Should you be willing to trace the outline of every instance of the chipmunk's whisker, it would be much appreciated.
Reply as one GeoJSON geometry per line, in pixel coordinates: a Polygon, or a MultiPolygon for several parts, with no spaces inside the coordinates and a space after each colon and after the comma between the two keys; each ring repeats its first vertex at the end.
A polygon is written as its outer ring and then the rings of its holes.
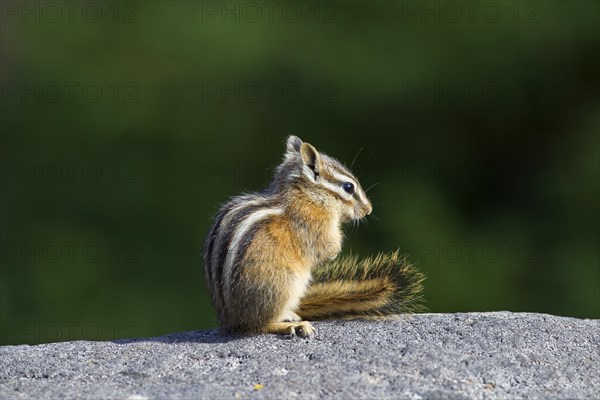
{"type": "Polygon", "coordinates": [[[354,164],[356,160],[364,148],[364,145],[357,153],[354,158],[351,164],[350,169],[353,169],[354,164]]]}
{"type": "Polygon", "coordinates": [[[379,182],[375,183],[369,187],[369,188],[365,190],[365,193],[368,193],[368,191],[379,184],[379,182]]]}

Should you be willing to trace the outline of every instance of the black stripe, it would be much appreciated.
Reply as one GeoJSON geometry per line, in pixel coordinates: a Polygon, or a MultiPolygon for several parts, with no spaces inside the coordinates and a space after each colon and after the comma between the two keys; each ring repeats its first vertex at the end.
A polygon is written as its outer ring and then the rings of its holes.
{"type": "Polygon", "coordinates": [[[265,219],[261,220],[254,225],[247,233],[243,241],[238,248],[235,258],[234,266],[232,266],[231,287],[232,289],[236,286],[239,281],[241,273],[242,267],[239,263],[245,258],[248,249],[258,231],[264,227],[269,221],[272,216],[270,216],[265,219]]]}
{"type": "Polygon", "coordinates": [[[332,163],[333,168],[332,169],[336,172],[342,175],[347,175],[352,176],[352,174],[349,174],[347,170],[346,170],[342,167],[339,165],[334,163],[333,165],[332,163]]]}
{"type": "Polygon", "coordinates": [[[226,229],[229,227],[222,227],[223,220],[228,217],[234,208],[246,202],[254,201],[262,199],[258,196],[254,197],[246,196],[241,196],[233,199],[223,206],[217,217],[218,219],[213,226],[213,229],[211,229],[212,239],[212,243],[207,249],[206,255],[210,260],[211,263],[215,256],[214,251],[215,253],[215,246],[219,241],[224,233],[222,229],[226,229]]]}
{"type": "Polygon", "coordinates": [[[333,160],[331,164],[333,167],[332,169],[342,175],[346,175],[351,178],[355,181],[357,181],[353,174],[352,174],[350,170],[336,160],[333,160]]]}
{"type": "MultiPolygon", "coordinates": [[[[269,208],[275,203],[273,200],[267,200],[261,204],[250,206],[242,209],[236,213],[226,227],[222,227],[226,230],[222,234],[222,239],[220,245],[220,249],[215,249],[215,251],[220,250],[214,268],[215,285],[217,289],[222,288],[224,283],[223,274],[224,265],[225,263],[231,242],[240,222],[250,214],[260,209],[269,208]]],[[[222,290],[217,290],[220,300],[223,301],[223,295],[222,290]]],[[[234,260],[234,265],[239,261],[236,257],[234,260]]]]}
{"type": "Polygon", "coordinates": [[[325,187],[326,190],[327,188],[329,192],[333,194],[334,198],[335,197],[341,202],[347,205],[352,205],[352,202],[346,199],[341,196],[335,191],[328,189],[330,188],[325,187]]]}
{"type": "Polygon", "coordinates": [[[212,262],[212,254],[215,242],[218,235],[217,234],[223,219],[227,213],[230,209],[229,203],[221,209],[215,217],[213,224],[210,229],[205,241],[204,248],[204,260],[205,272],[209,285],[211,285],[211,290],[213,290],[213,283],[214,279],[212,262]]]}
{"type": "Polygon", "coordinates": [[[220,245],[220,251],[216,263],[218,268],[216,276],[221,278],[222,271],[227,255],[231,241],[241,221],[250,214],[257,210],[270,207],[272,202],[266,201],[263,203],[243,208],[235,213],[227,225],[222,233],[222,239],[220,245]]]}
{"type": "Polygon", "coordinates": [[[214,218],[213,223],[206,237],[204,245],[204,261],[206,265],[210,262],[211,256],[217,235],[218,229],[225,215],[229,210],[227,207],[223,207],[216,215],[214,218]]]}
{"type": "Polygon", "coordinates": [[[218,286],[218,275],[215,274],[215,266],[213,262],[213,253],[215,250],[215,246],[220,235],[221,226],[224,219],[231,211],[234,207],[240,204],[241,202],[253,200],[260,197],[244,195],[232,199],[222,206],[214,219],[214,221],[205,240],[204,251],[204,258],[205,274],[214,303],[219,310],[222,308],[223,300],[221,292],[218,286]]]}
{"type": "Polygon", "coordinates": [[[231,208],[232,203],[228,203],[221,209],[215,218],[215,220],[209,232],[206,240],[204,257],[205,271],[213,303],[216,308],[219,315],[219,319],[221,319],[221,314],[224,307],[223,298],[221,291],[218,286],[218,285],[215,273],[215,266],[212,261],[213,259],[212,254],[214,247],[222,221],[231,208]]]}

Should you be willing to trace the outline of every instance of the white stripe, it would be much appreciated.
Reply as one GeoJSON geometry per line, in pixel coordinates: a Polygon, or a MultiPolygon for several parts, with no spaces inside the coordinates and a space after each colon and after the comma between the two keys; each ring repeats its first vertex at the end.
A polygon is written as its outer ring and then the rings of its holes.
{"type": "Polygon", "coordinates": [[[247,233],[256,223],[265,218],[276,215],[282,214],[284,210],[281,208],[266,208],[250,213],[251,214],[238,224],[233,237],[230,243],[223,270],[222,280],[224,283],[225,300],[227,301],[231,288],[231,281],[233,265],[236,261],[235,257],[241,242],[245,237],[247,233]]]}
{"type": "Polygon", "coordinates": [[[335,171],[331,171],[333,172],[332,174],[335,179],[339,181],[344,182],[348,181],[353,183],[355,186],[356,188],[356,180],[352,177],[351,176],[342,174],[335,171]]]}
{"type": "Polygon", "coordinates": [[[314,175],[314,171],[309,167],[305,165],[303,165],[302,170],[303,175],[310,179],[310,180],[314,181],[315,177],[314,175]]]}
{"type": "MultiPolygon", "coordinates": [[[[355,188],[355,191],[358,195],[360,200],[363,204],[368,202],[366,196],[366,195],[361,188],[358,182],[354,177],[334,172],[333,176],[337,179],[343,181],[347,181],[352,182],[355,188]]],[[[342,189],[343,190],[338,192],[342,192],[346,195],[349,195],[342,189]]]]}
{"type": "Polygon", "coordinates": [[[337,193],[342,197],[346,197],[350,199],[352,197],[348,193],[343,190],[342,186],[338,184],[333,184],[329,182],[323,181],[322,180],[322,185],[331,191],[337,193]]]}
{"type": "Polygon", "coordinates": [[[250,195],[244,195],[237,199],[233,199],[230,201],[240,201],[235,206],[224,215],[216,232],[211,254],[207,256],[210,261],[210,273],[209,280],[214,294],[218,292],[221,281],[221,276],[216,276],[216,270],[218,267],[219,257],[222,251],[226,251],[226,249],[222,249],[225,233],[232,220],[237,213],[248,207],[260,204],[266,200],[263,198],[256,198],[256,196],[250,195]]]}
{"type": "MultiPolygon", "coordinates": [[[[242,200],[229,211],[226,214],[223,218],[219,227],[218,231],[213,247],[213,252],[209,256],[211,259],[212,264],[216,266],[223,242],[224,236],[225,231],[226,232],[227,228],[237,213],[248,207],[250,207],[264,203],[266,199],[262,198],[258,199],[254,199],[242,200]]],[[[214,277],[217,282],[219,277],[214,277]]]]}
{"type": "Polygon", "coordinates": [[[335,179],[335,183],[323,181],[321,184],[330,190],[339,194],[342,198],[346,198],[347,200],[351,200],[353,196],[345,191],[341,185],[346,182],[351,182],[354,186],[356,190],[360,190],[357,182],[352,178],[335,172],[331,175],[333,175],[333,179],[335,179]]]}
{"type": "Polygon", "coordinates": [[[361,202],[365,204],[369,202],[368,201],[366,195],[362,189],[363,188],[357,187],[356,186],[356,191],[359,195],[361,202]]]}
{"type": "MultiPolygon", "coordinates": [[[[342,172],[338,172],[331,167],[326,167],[334,182],[334,183],[320,179],[319,184],[331,191],[337,193],[342,197],[351,200],[353,196],[345,191],[342,185],[338,184],[338,182],[344,183],[345,182],[349,182],[353,184],[355,189],[355,193],[358,195],[360,203],[367,204],[368,202],[367,198],[356,178],[353,175],[342,172]]],[[[313,180],[314,178],[312,170],[308,166],[304,165],[302,170],[305,176],[313,180]]]]}

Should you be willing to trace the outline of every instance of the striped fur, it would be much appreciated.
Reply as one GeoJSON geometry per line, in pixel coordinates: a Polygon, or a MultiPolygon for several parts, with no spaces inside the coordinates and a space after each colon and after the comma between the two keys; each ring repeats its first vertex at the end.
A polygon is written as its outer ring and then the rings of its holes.
{"type": "Polygon", "coordinates": [[[396,259],[384,258],[352,264],[348,261],[325,264],[333,282],[323,281],[323,270],[316,269],[315,282],[310,284],[313,269],[334,259],[340,253],[343,237],[341,226],[343,222],[360,219],[371,212],[372,207],[358,181],[345,166],[292,135],[288,139],[283,161],[276,170],[273,182],[265,191],[235,197],[221,207],[207,236],[204,247],[205,276],[222,327],[227,331],[254,333],[262,332],[293,333],[309,336],[315,331],[306,321],[297,321],[299,312],[302,317],[346,316],[352,312],[359,315],[380,314],[399,307],[392,306],[402,288],[397,274],[388,268],[396,259]],[[363,282],[356,279],[359,270],[369,271],[363,282]],[[382,275],[377,275],[378,261],[383,265],[382,275]]]}
{"type": "Polygon", "coordinates": [[[422,294],[424,276],[397,251],[387,254],[381,254],[361,260],[354,256],[347,256],[318,267],[312,272],[313,282],[305,294],[296,313],[303,319],[316,320],[322,319],[382,316],[393,314],[424,311],[422,294]]]}
{"type": "Polygon", "coordinates": [[[226,285],[230,286],[236,271],[233,265],[243,254],[252,239],[253,234],[245,230],[246,236],[241,244],[239,234],[234,248],[232,244],[240,230],[250,228],[258,224],[255,214],[259,212],[263,213],[267,210],[272,210],[276,208],[275,202],[271,199],[260,194],[250,194],[234,198],[223,206],[217,215],[207,237],[204,248],[204,261],[206,278],[216,307],[220,317],[226,310],[225,304],[226,300],[225,291],[226,285]]]}

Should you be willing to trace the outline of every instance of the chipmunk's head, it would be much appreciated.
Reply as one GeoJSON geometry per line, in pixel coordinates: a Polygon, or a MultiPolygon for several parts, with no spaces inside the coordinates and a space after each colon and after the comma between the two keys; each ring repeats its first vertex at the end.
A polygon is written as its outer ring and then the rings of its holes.
{"type": "Polygon", "coordinates": [[[371,213],[372,206],[356,177],[343,165],[335,159],[317,151],[311,144],[304,142],[296,136],[290,136],[287,140],[287,146],[283,162],[277,168],[274,181],[279,183],[280,188],[296,183],[296,187],[300,187],[314,199],[329,209],[337,211],[344,221],[357,220],[371,213]]]}

